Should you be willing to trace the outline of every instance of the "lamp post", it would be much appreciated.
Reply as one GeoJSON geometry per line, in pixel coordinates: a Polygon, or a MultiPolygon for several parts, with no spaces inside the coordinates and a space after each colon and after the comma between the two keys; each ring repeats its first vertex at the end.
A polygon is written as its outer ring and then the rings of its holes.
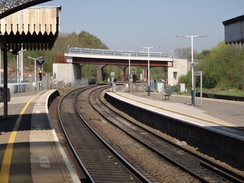
{"type": "Polygon", "coordinates": [[[133,54],[129,53],[128,55],[129,57],[128,62],[129,60],[129,79],[128,77],[129,81],[128,85],[129,87],[129,92],[132,92],[132,85],[131,87],[132,83],[131,70],[131,63],[130,56],[133,54]]]}
{"type": "Polygon", "coordinates": [[[143,48],[148,50],[148,96],[150,96],[150,49],[153,48],[159,48],[157,47],[140,47],[138,48],[143,48]]]}
{"type": "Polygon", "coordinates": [[[35,90],[36,92],[36,60],[42,58],[42,56],[37,58],[33,58],[29,56],[28,57],[28,58],[34,60],[34,81],[35,85],[34,83],[35,90]]]}
{"type": "Polygon", "coordinates": [[[18,93],[20,92],[19,87],[20,89],[19,84],[21,87],[21,91],[22,93],[22,88],[23,74],[23,70],[24,72],[23,67],[23,52],[27,50],[25,49],[23,49],[23,44],[21,45],[21,49],[22,50],[18,51],[17,58],[17,77],[18,89],[18,93]]]}
{"type": "Polygon", "coordinates": [[[194,48],[193,50],[193,38],[200,37],[205,37],[208,35],[177,35],[177,37],[190,37],[191,39],[191,59],[192,75],[192,88],[191,92],[192,100],[192,105],[195,105],[195,90],[194,75],[194,65],[193,52],[194,48]]]}

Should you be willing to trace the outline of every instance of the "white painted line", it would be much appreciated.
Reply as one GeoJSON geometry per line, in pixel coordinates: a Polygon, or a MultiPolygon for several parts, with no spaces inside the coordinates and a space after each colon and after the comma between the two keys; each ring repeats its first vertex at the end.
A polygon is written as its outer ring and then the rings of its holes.
{"type": "Polygon", "coordinates": [[[41,156],[40,158],[39,156],[40,166],[42,168],[51,168],[50,162],[48,157],[46,156],[41,156]]]}

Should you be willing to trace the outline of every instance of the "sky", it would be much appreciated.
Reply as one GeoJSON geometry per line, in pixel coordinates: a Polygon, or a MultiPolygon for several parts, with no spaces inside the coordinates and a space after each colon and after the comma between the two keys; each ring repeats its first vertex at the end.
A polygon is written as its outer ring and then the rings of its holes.
{"type": "Polygon", "coordinates": [[[139,46],[148,47],[157,47],[150,50],[170,54],[175,48],[182,48],[191,47],[191,38],[175,37],[178,35],[197,35],[206,34],[208,37],[202,37],[194,38],[194,50],[200,53],[204,50],[208,50],[216,46],[220,41],[224,41],[224,28],[223,21],[239,16],[244,15],[244,0],[88,0],[55,0],[38,5],[41,6],[62,6],[61,14],[60,33],[71,33],[76,32],[77,34],[82,31],[86,31],[100,39],[110,49],[115,50],[136,51],[140,50],[139,46]]]}

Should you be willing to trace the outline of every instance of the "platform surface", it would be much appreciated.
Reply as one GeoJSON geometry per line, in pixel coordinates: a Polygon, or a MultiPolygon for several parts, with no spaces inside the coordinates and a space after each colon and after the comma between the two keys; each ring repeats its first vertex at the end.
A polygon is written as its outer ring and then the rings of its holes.
{"type": "Polygon", "coordinates": [[[47,102],[47,98],[54,90],[48,90],[50,91],[36,92],[30,92],[15,94],[11,97],[11,100],[8,105],[8,119],[3,119],[3,103],[0,103],[0,133],[1,131],[0,140],[0,183],[30,183],[32,182],[37,183],[45,183],[49,182],[56,183],[65,183],[80,182],[73,169],[70,164],[70,163],[59,142],[48,115],[47,102]]]}
{"type": "Polygon", "coordinates": [[[200,98],[196,98],[196,106],[191,105],[191,96],[178,95],[172,94],[169,100],[165,100],[165,98],[162,93],[151,92],[149,97],[147,92],[134,92],[130,93],[126,92],[108,92],[109,94],[135,105],[139,105],[144,108],[169,116],[201,126],[213,129],[227,135],[233,136],[238,138],[244,140],[244,102],[233,101],[214,99],[203,98],[201,107],[200,105],[200,98]]]}
{"type": "MultiPolygon", "coordinates": [[[[38,183],[54,182],[63,183],[80,182],[71,165],[59,142],[48,115],[47,102],[47,98],[54,90],[40,92],[31,92],[16,94],[13,95],[8,105],[8,113],[9,115],[7,120],[3,118],[3,103],[0,103],[0,183],[27,183],[31,182],[38,183]]],[[[151,93],[149,97],[146,92],[135,92],[131,93],[125,92],[107,92],[111,95],[135,105],[139,105],[144,108],[185,121],[208,128],[213,128],[218,130],[218,132],[244,139],[244,102],[209,99],[203,99],[202,106],[199,106],[199,98],[196,99],[196,106],[190,105],[191,98],[187,96],[177,95],[171,95],[169,100],[165,100],[165,97],[159,93],[151,93]]]]}

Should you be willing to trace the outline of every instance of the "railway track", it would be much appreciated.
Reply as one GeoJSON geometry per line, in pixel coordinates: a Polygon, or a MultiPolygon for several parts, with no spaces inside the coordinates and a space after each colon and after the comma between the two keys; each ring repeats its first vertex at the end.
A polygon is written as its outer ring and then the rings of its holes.
{"type": "Polygon", "coordinates": [[[59,103],[59,116],[62,127],[71,148],[85,175],[82,182],[162,182],[162,180],[156,178],[148,172],[144,170],[134,160],[127,156],[119,146],[113,144],[113,142],[103,137],[103,134],[94,123],[90,123],[87,113],[92,113],[88,115],[92,117],[91,121],[98,121],[104,123],[109,123],[121,131],[127,136],[143,146],[154,154],[153,156],[160,158],[169,162],[194,177],[200,182],[244,182],[243,177],[208,160],[172,142],[165,139],[140,125],[139,123],[113,108],[113,107],[104,100],[103,95],[104,87],[84,87],[67,94],[59,103]]]}
{"type": "Polygon", "coordinates": [[[183,170],[187,172],[196,178],[201,182],[244,182],[243,177],[219,165],[214,162],[209,160],[194,153],[157,135],[149,130],[139,125],[132,120],[127,119],[124,114],[114,109],[103,100],[101,93],[103,90],[98,88],[91,93],[90,94],[89,98],[91,106],[105,119],[118,128],[126,134],[144,146],[149,149],[158,156],[170,162],[183,170]]]}
{"type": "MultiPolygon", "coordinates": [[[[62,98],[59,103],[58,110],[59,118],[62,128],[70,147],[83,172],[85,176],[83,179],[84,182],[151,182],[134,167],[122,157],[107,143],[103,139],[89,124],[83,117],[80,113],[80,107],[78,103],[82,105],[87,105],[81,101],[84,99],[80,96],[87,92],[87,91],[93,87],[85,87],[73,91],[69,93],[62,98]]],[[[88,105],[87,107],[90,113],[92,109],[91,110],[88,105]]]]}

